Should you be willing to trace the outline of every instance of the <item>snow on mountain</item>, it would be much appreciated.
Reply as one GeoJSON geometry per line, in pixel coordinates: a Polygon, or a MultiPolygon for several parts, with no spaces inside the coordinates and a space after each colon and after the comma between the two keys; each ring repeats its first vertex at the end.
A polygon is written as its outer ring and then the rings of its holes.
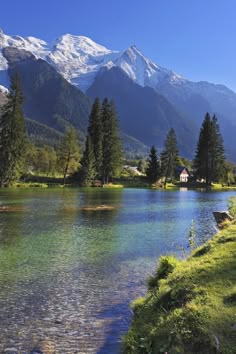
{"type": "MultiPolygon", "coordinates": [[[[24,38],[20,36],[11,36],[4,34],[2,30],[0,28],[0,49],[9,46],[15,47],[29,51],[33,54],[38,58],[45,58],[48,53],[49,55],[50,49],[48,45],[45,41],[34,37],[28,37],[24,38]]],[[[2,70],[7,68],[7,64],[5,58],[3,58],[1,54],[0,57],[0,69],[2,70]]]]}
{"type": "Polygon", "coordinates": [[[0,85],[5,87],[9,87],[9,79],[7,71],[8,67],[7,61],[2,53],[2,49],[9,46],[11,47],[15,47],[26,50],[30,52],[36,56],[36,58],[40,58],[44,59],[50,53],[50,49],[47,43],[40,39],[33,37],[28,37],[24,38],[19,36],[11,36],[4,34],[0,28],[0,85]]]}
{"type": "Polygon", "coordinates": [[[109,62],[115,59],[119,54],[119,52],[110,50],[96,43],[90,39],[84,36],[76,36],[67,34],[57,39],[52,51],[47,57],[47,60],[54,65],[59,72],[69,81],[74,84],[79,86],[82,91],[86,91],[93,81],[100,68],[109,62]]]}
{"type": "Polygon", "coordinates": [[[4,93],[8,93],[9,90],[4,86],[2,85],[0,85],[0,92],[4,93]]]}
{"type": "Polygon", "coordinates": [[[154,63],[143,55],[141,51],[134,45],[126,50],[116,61],[115,64],[121,68],[130,78],[138,84],[142,86],[149,86],[153,88],[159,83],[160,83],[164,80],[168,79],[169,82],[182,81],[186,80],[180,76],[176,74],[172,71],[161,67],[154,63]]]}
{"type": "Polygon", "coordinates": [[[84,36],[78,36],[67,34],[57,39],[52,47],[44,41],[34,37],[28,37],[24,38],[19,36],[10,36],[5,34],[0,29],[0,83],[7,87],[7,81],[3,79],[3,72],[7,70],[7,62],[2,53],[3,47],[11,46],[26,50],[32,53],[37,58],[41,58],[47,61],[55,67],[68,81],[77,86],[83,91],[86,91],[92,84],[96,75],[102,67],[110,68],[114,66],[118,66],[133,80],[141,86],[149,86],[154,87],[159,82],[168,78],[169,81],[184,80],[181,77],[169,70],[163,68],[157,65],[145,57],[137,47],[133,45],[123,52],[111,50],[103,46],[96,43],[89,38],[84,36]]]}
{"type": "Polygon", "coordinates": [[[201,82],[192,82],[169,70],[159,66],[144,56],[140,50],[134,45],[122,52],[111,50],[103,46],[98,44],[89,38],[84,36],[78,36],[67,34],[58,38],[52,46],[40,39],[33,37],[28,37],[12,36],[6,35],[0,28],[0,86],[9,87],[9,79],[7,73],[8,64],[2,53],[2,49],[8,46],[26,50],[30,52],[37,58],[41,58],[45,60],[55,67],[59,73],[63,75],[68,81],[77,86],[84,92],[91,86],[98,72],[104,67],[110,69],[115,66],[121,68],[133,81],[142,86],[148,86],[162,93],[173,102],[172,98],[179,94],[187,99],[193,94],[199,94],[203,95],[217,106],[220,94],[223,100],[227,96],[230,101],[235,101],[235,93],[222,85],[217,85],[201,82]]]}

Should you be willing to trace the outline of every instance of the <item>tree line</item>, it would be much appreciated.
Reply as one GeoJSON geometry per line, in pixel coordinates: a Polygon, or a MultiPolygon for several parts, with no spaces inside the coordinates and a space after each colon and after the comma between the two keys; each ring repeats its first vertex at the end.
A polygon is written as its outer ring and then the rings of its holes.
{"type": "MultiPolygon", "coordinates": [[[[82,154],[76,130],[72,128],[68,129],[59,145],[55,148],[48,146],[35,146],[27,136],[22,106],[23,97],[17,74],[12,80],[6,103],[2,110],[0,121],[0,186],[7,186],[23,175],[31,173],[43,174],[49,176],[55,176],[60,175],[64,185],[68,176],[73,176],[73,180],[83,185],[92,185],[96,180],[103,184],[111,182],[122,173],[123,152],[119,129],[119,124],[114,103],[106,98],[101,103],[97,97],[94,102],[90,113],[85,146],[82,154]]],[[[207,112],[200,130],[195,156],[192,166],[193,181],[204,181],[208,186],[213,182],[219,182],[229,183],[234,180],[233,165],[225,159],[224,145],[216,115],[211,116],[207,112]]],[[[176,171],[179,165],[184,165],[185,159],[180,158],[175,130],[171,128],[166,137],[163,148],[159,156],[154,144],[151,148],[148,160],[141,160],[138,167],[146,176],[149,183],[153,184],[159,182],[165,185],[168,181],[173,182],[177,177],[176,171]]]]}
{"type": "MultiPolygon", "coordinates": [[[[209,186],[214,182],[220,182],[229,184],[234,181],[234,168],[233,164],[226,160],[223,140],[216,115],[210,116],[211,115],[207,112],[203,121],[200,131],[195,153],[195,157],[192,165],[193,181],[199,181],[204,183],[209,186]]],[[[175,131],[172,127],[168,133],[164,144],[164,148],[159,158],[155,146],[151,146],[146,172],[147,177],[150,183],[155,183],[159,180],[163,180],[165,186],[168,181],[172,181],[179,176],[176,175],[177,167],[181,164],[181,159],[179,156],[175,131]]]]}
{"type": "Polygon", "coordinates": [[[122,144],[119,135],[119,126],[114,103],[105,98],[101,105],[98,99],[95,99],[89,119],[89,124],[84,152],[81,154],[76,130],[72,127],[68,129],[59,145],[55,148],[48,146],[35,146],[29,139],[27,135],[23,111],[23,98],[18,75],[16,75],[11,79],[11,84],[6,103],[3,107],[0,119],[0,186],[7,186],[19,178],[30,173],[45,174],[49,176],[61,175],[64,185],[68,175],[73,175],[74,179],[85,185],[91,184],[96,177],[104,183],[109,183],[113,177],[117,175],[121,169],[122,163],[122,144]]]}

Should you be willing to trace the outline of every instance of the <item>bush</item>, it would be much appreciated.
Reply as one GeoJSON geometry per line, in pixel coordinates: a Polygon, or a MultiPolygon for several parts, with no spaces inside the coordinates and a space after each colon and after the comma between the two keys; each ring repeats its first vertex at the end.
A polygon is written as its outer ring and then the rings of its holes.
{"type": "Polygon", "coordinates": [[[162,256],[160,259],[159,265],[158,265],[156,273],[154,276],[149,277],[148,282],[148,287],[150,290],[159,286],[159,280],[164,279],[171,273],[173,272],[179,262],[174,256],[162,256]]]}

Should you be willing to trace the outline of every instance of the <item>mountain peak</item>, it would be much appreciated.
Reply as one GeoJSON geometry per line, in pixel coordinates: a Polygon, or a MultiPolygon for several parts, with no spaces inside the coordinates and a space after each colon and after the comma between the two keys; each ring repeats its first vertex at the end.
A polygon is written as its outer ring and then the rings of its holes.
{"type": "Polygon", "coordinates": [[[56,48],[63,46],[65,50],[66,49],[70,48],[70,50],[73,49],[82,53],[93,56],[102,55],[110,53],[114,52],[113,51],[108,49],[105,47],[97,43],[91,39],[85,36],[81,36],[69,34],[65,34],[57,39],[56,42],[56,48]]]}

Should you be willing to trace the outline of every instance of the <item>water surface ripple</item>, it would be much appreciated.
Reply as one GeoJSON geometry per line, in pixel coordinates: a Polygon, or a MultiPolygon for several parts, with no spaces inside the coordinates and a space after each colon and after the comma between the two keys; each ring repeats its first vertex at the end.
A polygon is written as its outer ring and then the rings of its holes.
{"type": "Polygon", "coordinates": [[[0,212],[0,353],[45,354],[100,353],[115,354],[120,352],[121,337],[127,331],[132,314],[128,304],[135,298],[145,293],[145,279],[154,271],[157,259],[160,254],[175,253],[181,256],[179,247],[187,247],[187,236],[192,220],[195,220],[197,242],[200,244],[212,235],[216,229],[212,214],[212,210],[227,209],[227,198],[236,192],[222,192],[212,193],[189,191],[167,192],[137,189],[117,190],[107,190],[99,189],[37,190],[0,190],[0,205],[8,205],[8,211],[0,212]],[[84,207],[102,205],[113,206],[113,210],[85,210],[84,207]]]}

